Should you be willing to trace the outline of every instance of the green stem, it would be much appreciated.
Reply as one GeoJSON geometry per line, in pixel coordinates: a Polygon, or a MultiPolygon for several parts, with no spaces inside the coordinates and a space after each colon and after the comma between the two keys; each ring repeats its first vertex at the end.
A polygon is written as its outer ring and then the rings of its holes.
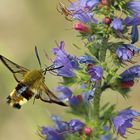
{"type": "Polygon", "coordinates": [[[93,139],[95,140],[99,140],[101,130],[101,126],[99,125],[101,125],[100,118],[100,101],[102,92],[101,89],[97,88],[99,89],[96,89],[96,91],[94,95],[93,110],[93,115],[94,123],[94,127],[93,131],[94,131],[93,135],[93,139]]]}
{"type": "Polygon", "coordinates": [[[93,112],[94,116],[94,118],[96,121],[100,121],[99,120],[100,115],[99,117],[100,111],[100,103],[101,95],[101,91],[97,90],[96,91],[94,95],[94,104],[93,102],[94,108],[93,112]]]}
{"type": "MultiPolygon", "coordinates": [[[[105,85],[105,83],[102,87],[101,85],[102,81],[101,80],[98,84],[96,91],[94,95],[93,110],[93,114],[95,123],[95,127],[94,128],[96,132],[96,133],[93,134],[94,139],[99,139],[100,135],[100,132],[102,129],[100,125],[101,125],[100,118],[100,102],[102,93],[108,86],[105,85]]],[[[102,44],[100,49],[99,52],[99,60],[100,62],[104,62],[106,57],[107,47],[108,47],[108,43],[107,39],[103,39],[103,44],[102,44]]]]}

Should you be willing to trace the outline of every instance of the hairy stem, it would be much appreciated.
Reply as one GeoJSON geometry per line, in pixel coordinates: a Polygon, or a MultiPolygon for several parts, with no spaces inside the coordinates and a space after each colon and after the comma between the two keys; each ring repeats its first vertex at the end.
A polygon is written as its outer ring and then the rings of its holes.
{"type": "MultiPolygon", "coordinates": [[[[102,85],[102,83],[101,85],[102,81],[98,81],[98,85],[96,91],[94,95],[94,99],[93,106],[94,106],[93,111],[94,121],[96,122],[95,129],[94,127],[95,131],[98,130],[100,130],[96,133],[94,133],[94,139],[99,139],[100,135],[100,133],[98,133],[102,128],[102,126],[100,126],[101,122],[100,121],[100,103],[102,92],[107,88],[109,87],[105,85],[107,84],[102,85]]],[[[99,60],[101,63],[105,61],[106,57],[107,47],[108,47],[108,43],[107,39],[103,39],[103,45],[102,43],[101,48],[99,52],[99,60]]]]}
{"type": "Polygon", "coordinates": [[[93,111],[94,115],[94,118],[97,122],[99,120],[100,106],[101,93],[98,89],[95,93],[94,97],[94,101],[93,106],[94,104],[94,111],[93,109],[94,113],[93,111]]]}

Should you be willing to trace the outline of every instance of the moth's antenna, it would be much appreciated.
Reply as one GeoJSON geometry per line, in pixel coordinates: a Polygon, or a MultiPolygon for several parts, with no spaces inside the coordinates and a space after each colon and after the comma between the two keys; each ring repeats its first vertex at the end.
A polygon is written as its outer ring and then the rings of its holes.
{"type": "Polygon", "coordinates": [[[59,45],[57,41],[55,39],[55,42],[57,46],[58,48],[59,46],[59,45]]]}
{"type": "Polygon", "coordinates": [[[42,68],[41,63],[39,56],[38,50],[36,46],[35,47],[35,53],[40,66],[40,68],[42,68]]]}
{"type": "Polygon", "coordinates": [[[44,51],[46,58],[52,62],[54,61],[49,57],[49,56],[45,50],[44,51]]]}

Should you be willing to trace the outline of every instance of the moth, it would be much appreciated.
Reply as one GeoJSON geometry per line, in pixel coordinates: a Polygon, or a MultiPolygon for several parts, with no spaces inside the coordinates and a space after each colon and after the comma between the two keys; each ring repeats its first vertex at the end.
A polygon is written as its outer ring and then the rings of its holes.
{"type": "Polygon", "coordinates": [[[64,106],[68,106],[66,104],[59,100],[57,96],[49,89],[45,83],[45,76],[47,71],[52,71],[56,69],[62,68],[64,66],[61,66],[56,68],[54,67],[56,66],[52,65],[43,69],[41,67],[41,63],[36,46],[35,49],[35,53],[37,57],[40,67],[40,69],[39,70],[35,69],[34,70],[30,70],[19,65],[13,62],[5,57],[1,55],[0,54],[0,59],[5,66],[12,72],[13,76],[17,83],[17,85],[7,98],[7,103],[9,104],[15,108],[20,109],[23,104],[24,104],[34,96],[34,100],[36,99],[40,99],[45,102],[49,103],[53,103],[64,106]],[[47,95],[47,99],[44,99],[42,96],[43,92],[44,93],[47,95]],[[19,78],[20,75],[20,80],[19,78]]]}

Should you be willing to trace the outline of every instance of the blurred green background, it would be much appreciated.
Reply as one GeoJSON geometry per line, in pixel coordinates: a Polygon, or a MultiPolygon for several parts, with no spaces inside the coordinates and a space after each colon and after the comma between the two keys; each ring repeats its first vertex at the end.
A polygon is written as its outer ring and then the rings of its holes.
{"type": "MultiPolygon", "coordinates": [[[[44,49],[52,59],[51,48],[56,46],[55,44],[55,40],[59,42],[59,41],[64,40],[66,43],[66,50],[75,55],[82,55],[84,52],[84,50],[79,50],[72,45],[73,43],[77,44],[81,47],[83,47],[83,43],[76,37],[76,33],[72,29],[72,23],[66,21],[64,17],[60,15],[56,9],[59,0],[48,1],[50,0],[0,0],[0,53],[6,57],[19,64],[30,69],[39,68],[37,60],[34,53],[34,46],[37,46],[43,63],[48,65],[52,63],[44,57],[44,49]]],[[[64,120],[68,120],[74,117],[66,113],[64,107],[60,107],[56,105],[51,105],[36,101],[33,106],[33,101],[28,102],[21,110],[16,110],[10,107],[6,103],[6,98],[16,85],[16,83],[12,75],[5,67],[1,62],[0,67],[0,126],[0,140],[39,140],[40,138],[37,134],[38,127],[46,124],[51,125],[52,124],[49,118],[51,113],[61,116],[64,120]]],[[[102,104],[108,101],[116,103],[118,105],[118,109],[133,105],[133,108],[140,111],[140,92],[139,94],[140,86],[139,88],[140,83],[136,82],[136,83],[132,90],[131,98],[128,100],[123,99],[119,96],[117,92],[107,91],[102,99],[102,104]]],[[[47,73],[46,78],[46,83],[52,90],[58,85],[57,82],[61,80],[54,76],[47,73]]],[[[128,134],[128,140],[138,140],[140,137],[140,133],[138,130],[135,135],[128,134]]],[[[139,64],[140,57],[135,58],[139,64]]],[[[136,124],[135,127],[140,129],[140,125],[136,124]]]]}

